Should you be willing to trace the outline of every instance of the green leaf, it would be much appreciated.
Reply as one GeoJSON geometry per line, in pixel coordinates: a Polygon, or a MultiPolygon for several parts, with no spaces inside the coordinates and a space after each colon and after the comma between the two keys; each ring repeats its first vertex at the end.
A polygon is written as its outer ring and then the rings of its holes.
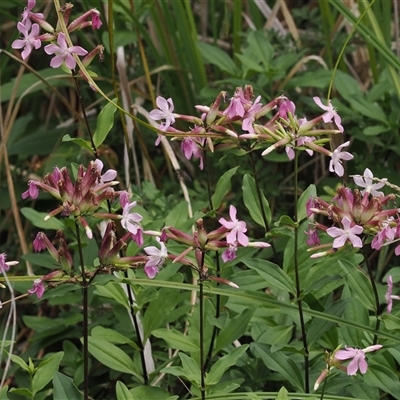
{"type": "Polygon", "coordinates": [[[236,348],[228,354],[222,357],[213,365],[208,373],[207,373],[205,381],[206,385],[214,385],[218,384],[226,370],[227,370],[232,366],[236,364],[238,360],[245,352],[248,349],[249,345],[243,345],[236,348]]]}
{"type": "Polygon", "coordinates": [[[44,218],[48,215],[45,213],[38,212],[31,208],[27,207],[21,208],[21,212],[35,227],[43,229],[52,229],[57,230],[61,229],[61,230],[65,229],[64,224],[59,220],[55,218],[51,218],[45,222],[44,218]]]}
{"type": "Polygon", "coordinates": [[[153,336],[160,338],[166,341],[169,347],[180,350],[190,352],[198,352],[200,349],[198,344],[191,337],[185,336],[180,332],[174,329],[170,330],[163,328],[157,329],[152,332],[153,336]]]}
{"type": "Polygon", "coordinates": [[[385,132],[387,132],[391,130],[391,127],[389,126],[376,125],[374,126],[370,126],[366,127],[363,131],[364,135],[369,136],[375,136],[385,132]]]}
{"type": "MultiPolygon", "coordinates": [[[[311,323],[308,329],[307,334],[307,339],[309,348],[311,349],[313,345],[323,334],[334,326],[336,326],[336,322],[332,322],[325,320],[318,319],[314,318],[311,323]]],[[[346,299],[347,300],[339,300],[335,302],[326,308],[324,312],[328,315],[333,315],[338,317],[342,316],[342,315],[350,300],[346,299]]]]}
{"type": "Polygon", "coordinates": [[[90,142],[87,141],[81,138],[70,138],[72,137],[68,134],[67,134],[63,136],[62,141],[65,142],[72,142],[88,150],[92,153],[93,153],[93,149],[90,143],[90,142]]]}
{"type": "Polygon", "coordinates": [[[250,31],[247,37],[247,41],[253,53],[257,56],[264,66],[264,70],[270,67],[272,57],[274,53],[274,49],[266,37],[263,31],[250,31]]]}
{"type": "Polygon", "coordinates": [[[336,70],[334,81],[335,88],[337,89],[342,98],[347,99],[350,95],[354,94],[359,95],[363,95],[361,90],[360,85],[353,77],[348,74],[343,72],[340,70],[336,70]]]}
{"type": "MultiPolygon", "coordinates": [[[[93,141],[96,148],[97,148],[103,143],[113,126],[114,122],[114,116],[116,109],[115,105],[110,102],[102,109],[97,118],[97,127],[95,132],[93,136],[93,141]]],[[[117,99],[115,98],[111,100],[115,103],[117,103],[117,99]]]]}
{"type": "Polygon", "coordinates": [[[365,307],[370,310],[375,310],[376,306],[373,294],[373,291],[371,283],[367,276],[354,265],[346,260],[342,259],[337,261],[344,272],[344,278],[353,296],[360,300],[365,307]]]}
{"type": "Polygon", "coordinates": [[[11,356],[11,360],[15,363],[17,364],[23,369],[29,373],[32,372],[30,368],[25,361],[21,358],[13,354],[11,356]]]}
{"type": "Polygon", "coordinates": [[[119,381],[117,381],[116,386],[116,392],[117,400],[134,400],[133,394],[132,394],[123,382],[119,381]]]}
{"type": "Polygon", "coordinates": [[[249,323],[255,311],[255,306],[247,309],[235,317],[229,320],[225,326],[220,332],[218,336],[213,354],[217,354],[218,352],[238,339],[246,332],[249,323]]]}
{"type": "MultiPolygon", "coordinates": [[[[266,228],[262,210],[259,200],[258,191],[256,186],[255,181],[249,174],[245,174],[243,178],[242,188],[243,192],[243,200],[245,205],[249,212],[252,219],[257,223],[262,226],[266,228]]],[[[268,225],[271,223],[271,211],[267,200],[262,192],[260,194],[264,212],[268,225]]]]}
{"type": "Polygon", "coordinates": [[[53,378],[54,374],[58,369],[60,363],[64,355],[64,352],[59,352],[41,362],[37,368],[32,381],[32,388],[33,394],[35,394],[45,387],[53,378]]]}
{"type": "Polygon", "coordinates": [[[197,363],[193,359],[182,353],[178,353],[182,363],[182,367],[166,367],[160,371],[171,374],[175,376],[182,376],[189,380],[192,383],[198,387],[200,387],[200,379],[201,379],[200,375],[201,373],[200,368],[197,363]]]}
{"type": "Polygon", "coordinates": [[[382,365],[370,365],[364,377],[364,381],[370,386],[379,388],[386,392],[391,394],[395,399],[400,399],[400,384],[398,376],[393,371],[386,367],[382,365]]]}
{"type": "Polygon", "coordinates": [[[385,327],[389,330],[400,330],[400,318],[395,316],[396,315],[388,314],[384,314],[382,317],[383,323],[384,321],[385,327]]]}
{"type": "Polygon", "coordinates": [[[233,76],[238,76],[239,72],[233,60],[229,57],[227,53],[219,48],[203,42],[197,42],[197,46],[205,60],[209,63],[218,67],[223,71],[227,72],[233,76]]]}
{"type": "Polygon", "coordinates": [[[353,94],[346,98],[350,103],[352,108],[356,111],[360,113],[365,116],[384,123],[387,124],[387,117],[381,108],[376,103],[372,103],[367,100],[361,95],[353,94]]]}
{"type": "Polygon", "coordinates": [[[232,177],[236,172],[239,167],[240,166],[237,166],[225,172],[219,179],[216,186],[215,192],[211,199],[212,203],[213,210],[217,210],[220,206],[225,195],[230,191],[231,187],[231,179],[232,177]]]}
{"type": "Polygon", "coordinates": [[[282,387],[279,391],[277,397],[276,396],[275,400],[289,400],[288,393],[288,392],[285,387],[282,387]]]}
{"type": "Polygon", "coordinates": [[[302,194],[299,199],[297,205],[297,220],[300,222],[307,217],[306,204],[310,197],[315,197],[317,193],[316,190],[316,186],[312,184],[302,193],[302,194]]]}
{"type": "Polygon", "coordinates": [[[295,361],[285,355],[281,352],[271,353],[269,346],[253,342],[250,347],[255,356],[260,357],[263,361],[266,367],[271,370],[278,372],[296,388],[303,392],[303,377],[301,372],[295,361]]]}
{"type": "Polygon", "coordinates": [[[138,386],[130,390],[132,397],[128,397],[119,399],[117,400],[177,400],[180,396],[173,396],[165,390],[158,387],[144,386],[138,386]]]}
{"type": "Polygon", "coordinates": [[[266,286],[270,285],[283,290],[290,293],[294,295],[296,293],[295,284],[287,274],[280,268],[275,264],[267,260],[259,259],[244,259],[243,262],[245,265],[254,270],[266,281],[266,286]]]}
{"type": "Polygon", "coordinates": [[[83,400],[83,395],[78,389],[71,378],[61,373],[56,371],[53,377],[53,400],[66,400],[64,399],[73,400],[83,400]]]}
{"type": "Polygon", "coordinates": [[[114,370],[134,375],[143,383],[143,379],[140,372],[137,369],[134,363],[130,357],[123,351],[111,343],[101,339],[94,337],[89,336],[89,352],[99,361],[106,366],[114,370]]]}
{"type": "Polygon", "coordinates": [[[121,334],[115,330],[109,328],[105,328],[101,326],[97,326],[92,329],[91,334],[92,337],[96,337],[111,343],[116,344],[128,344],[138,351],[140,351],[139,347],[136,344],[136,343],[127,337],[121,334]]]}
{"type": "Polygon", "coordinates": [[[122,305],[127,308],[129,307],[128,300],[128,298],[126,294],[121,286],[121,284],[116,282],[110,282],[104,286],[98,285],[96,287],[95,293],[96,293],[102,296],[113,299],[118,303],[122,305]]]}

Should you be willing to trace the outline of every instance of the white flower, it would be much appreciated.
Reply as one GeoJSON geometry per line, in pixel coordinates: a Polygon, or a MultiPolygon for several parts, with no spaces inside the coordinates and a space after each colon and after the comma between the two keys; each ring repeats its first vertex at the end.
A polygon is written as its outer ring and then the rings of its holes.
{"type": "Polygon", "coordinates": [[[342,148],[347,146],[351,143],[350,142],[349,140],[336,148],[332,154],[331,152],[331,159],[329,167],[330,172],[335,172],[338,176],[342,177],[344,173],[344,169],[341,163],[341,160],[350,160],[354,158],[355,157],[351,154],[347,152],[341,152],[342,148]]]}
{"type": "Polygon", "coordinates": [[[373,174],[370,169],[366,168],[363,176],[357,175],[353,176],[354,181],[356,185],[365,188],[365,189],[361,191],[362,195],[366,193],[370,193],[374,196],[378,197],[384,195],[383,192],[378,191],[376,190],[382,188],[387,180],[386,178],[382,179],[381,182],[373,184],[373,174]]]}

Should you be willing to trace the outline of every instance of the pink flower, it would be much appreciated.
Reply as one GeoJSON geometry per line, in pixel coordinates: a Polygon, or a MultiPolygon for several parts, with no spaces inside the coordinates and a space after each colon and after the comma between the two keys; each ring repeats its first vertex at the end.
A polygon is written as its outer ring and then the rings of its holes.
{"type": "Polygon", "coordinates": [[[39,252],[44,250],[47,248],[46,243],[44,239],[44,235],[43,232],[38,232],[33,242],[33,247],[35,252],[39,252]]]}
{"type": "Polygon", "coordinates": [[[39,299],[43,296],[45,289],[42,279],[36,279],[34,282],[33,287],[30,289],[28,291],[29,294],[36,294],[37,298],[39,299]]]}
{"type": "Polygon", "coordinates": [[[101,15],[99,11],[95,9],[93,9],[92,12],[92,28],[94,29],[98,29],[101,27],[102,23],[100,18],[100,14],[101,15]]]}
{"type": "Polygon", "coordinates": [[[400,296],[394,295],[392,295],[393,287],[393,282],[392,277],[390,274],[387,279],[387,283],[388,287],[385,297],[387,304],[387,313],[390,314],[392,310],[393,304],[393,300],[400,300],[400,296]]]}
{"type": "Polygon", "coordinates": [[[315,246],[320,245],[320,241],[317,230],[314,228],[310,228],[309,226],[309,230],[304,233],[308,235],[308,239],[306,240],[306,244],[309,246],[315,246]]]}
{"type": "Polygon", "coordinates": [[[136,213],[130,213],[130,210],[138,204],[135,200],[134,202],[126,204],[123,209],[123,213],[122,217],[121,222],[122,227],[131,233],[135,235],[136,235],[138,230],[140,227],[138,224],[143,218],[140,214],[136,213]]]}
{"type": "Polygon", "coordinates": [[[199,167],[202,171],[204,167],[204,163],[202,151],[199,147],[196,141],[191,137],[187,137],[182,140],[181,144],[181,148],[184,153],[185,157],[189,160],[193,157],[199,159],[200,159],[200,163],[199,167]]]}
{"type": "Polygon", "coordinates": [[[242,125],[242,129],[251,133],[251,134],[255,134],[254,128],[253,127],[253,123],[255,120],[257,112],[262,108],[262,104],[258,102],[261,100],[261,96],[258,96],[251,107],[248,109],[244,117],[242,125]]]}
{"type": "Polygon", "coordinates": [[[236,258],[236,252],[237,248],[236,244],[229,244],[229,247],[222,253],[221,257],[224,262],[230,261],[236,258]]]}
{"type": "Polygon", "coordinates": [[[124,208],[130,201],[130,197],[129,193],[125,190],[124,191],[116,192],[119,193],[119,201],[122,208],[124,208]]]}
{"type": "Polygon", "coordinates": [[[230,99],[230,103],[226,109],[224,110],[223,115],[227,115],[229,119],[233,119],[236,117],[243,117],[246,111],[246,108],[250,108],[251,104],[251,101],[245,99],[243,89],[240,87],[238,87],[235,92],[233,97],[230,99]]]}
{"type": "Polygon", "coordinates": [[[76,67],[76,61],[73,55],[75,54],[81,56],[85,56],[88,52],[80,46],[74,46],[68,47],[64,33],[59,33],[57,40],[58,45],[54,44],[50,44],[44,47],[44,50],[48,55],[55,54],[57,55],[51,59],[50,66],[56,68],[60,67],[64,61],[68,68],[73,69],[76,67]]]}
{"type": "Polygon", "coordinates": [[[338,360],[345,360],[352,359],[352,361],[348,364],[347,369],[347,375],[355,375],[359,369],[362,374],[367,373],[368,367],[367,363],[365,359],[365,353],[375,351],[383,347],[380,345],[373,345],[375,346],[370,346],[364,349],[347,348],[344,350],[340,350],[335,353],[335,358],[338,360]]]}
{"type": "Polygon", "coordinates": [[[362,247],[362,243],[361,239],[357,236],[363,232],[363,228],[361,226],[355,225],[351,227],[352,222],[346,215],[341,222],[344,229],[342,229],[335,227],[328,228],[326,231],[328,235],[335,238],[333,244],[333,248],[337,249],[344,246],[348,239],[352,243],[353,247],[360,248],[362,247]]]}
{"type": "Polygon", "coordinates": [[[294,103],[288,99],[285,99],[285,100],[281,102],[279,106],[278,113],[280,117],[286,120],[288,119],[288,112],[290,112],[294,117],[295,110],[296,108],[294,103]]]}
{"type": "Polygon", "coordinates": [[[160,249],[154,246],[148,246],[143,249],[148,256],[148,259],[144,267],[144,271],[149,278],[152,279],[156,276],[159,271],[159,267],[163,264],[165,260],[168,256],[168,253],[165,245],[157,236],[156,240],[160,243],[160,249]]]}
{"type": "Polygon", "coordinates": [[[383,192],[380,192],[376,190],[382,188],[387,180],[386,178],[382,179],[381,182],[380,182],[373,184],[373,174],[370,169],[366,168],[364,172],[364,176],[357,175],[353,176],[354,181],[356,185],[364,188],[366,188],[360,192],[364,195],[366,193],[371,193],[373,197],[374,196],[379,197],[384,195],[383,192]]]}
{"type": "Polygon", "coordinates": [[[159,109],[160,110],[154,109],[149,114],[150,118],[156,121],[165,119],[166,121],[164,127],[163,125],[163,130],[167,129],[170,125],[175,123],[175,118],[173,113],[174,105],[171,98],[167,99],[167,100],[159,95],[156,99],[156,103],[159,109]]]}
{"type": "Polygon", "coordinates": [[[10,266],[13,266],[18,264],[20,262],[14,261],[12,261],[6,262],[7,256],[5,253],[1,253],[0,256],[0,273],[3,273],[9,270],[10,266]]]}
{"type": "Polygon", "coordinates": [[[332,154],[331,152],[331,159],[329,167],[330,172],[335,172],[338,176],[342,177],[344,173],[344,169],[341,163],[341,160],[350,160],[354,158],[355,157],[351,154],[347,152],[341,152],[342,148],[347,146],[351,143],[350,142],[349,140],[336,148],[332,154]]]}
{"type": "Polygon", "coordinates": [[[333,119],[339,131],[342,133],[344,130],[343,126],[341,124],[341,119],[336,110],[332,105],[330,99],[328,106],[324,106],[321,101],[319,97],[313,97],[313,99],[318,106],[322,109],[326,111],[322,116],[323,121],[326,123],[333,121],[331,120],[333,119]]]}
{"type": "Polygon", "coordinates": [[[40,28],[38,24],[33,24],[30,34],[29,32],[28,34],[29,28],[20,22],[17,23],[17,29],[24,35],[24,39],[17,39],[12,43],[11,47],[14,49],[19,49],[23,48],[24,49],[21,54],[23,61],[31,54],[33,48],[38,49],[41,47],[41,43],[40,39],[36,39],[36,36],[38,36],[40,28]]]}
{"type": "Polygon", "coordinates": [[[28,189],[28,190],[22,193],[21,197],[24,199],[25,199],[29,197],[33,199],[35,199],[37,198],[39,194],[39,190],[35,182],[35,181],[30,180],[28,183],[29,188],[28,189]]]}
{"type": "MultiPolygon", "coordinates": [[[[114,170],[112,169],[108,169],[103,175],[101,175],[100,183],[103,183],[112,181],[116,178],[117,174],[118,173],[114,170]]],[[[94,162],[97,167],[98,171],[101,173],[104,165],[102,161],[98,159],[97,158],[94,162]]]]}
{"type": "Polygon", "coordinates": [[[36,3],[36,0],[28,0],[27,5],[22,14],[22,19],[21,23],[27,27],[28,30],[32,24],[29,16],[33,14],[37,19],[44,19],[44,15],[41,13],[31,13],[31,11],[34,7],[36,3]]]}
{"type": "Polygon", "coordinates": [[[231,221],[228,221],[223,218],[219,218],[219,223],[224,227],[230,231],[226,237],[228,244],[235,245],[237,241],[238,243],[245,247],[249,244],[249,240],[245,233],[247,230],[245,222],[237,220],[236,216],[237,212],[236,208],[231,204],[229,214],[231,218],[231,221]]]}

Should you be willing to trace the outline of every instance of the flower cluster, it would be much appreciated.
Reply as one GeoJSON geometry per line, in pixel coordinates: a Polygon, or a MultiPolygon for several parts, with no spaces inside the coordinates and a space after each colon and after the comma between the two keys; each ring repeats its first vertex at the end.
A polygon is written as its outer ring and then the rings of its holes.
{"type": "MultiPolygon", "coordinates": [[[[45,54],[54,55],[49,65],[54,68],[59,68],[64,62],[67,68],[72,69],[76,68],[76,60],[74,56],[87,56],[83,61],[86,66],[90,64],[96,54],[102,55],[103,50],[103,46],[98,46],[90,53],[80,46],[68,46],[68,41],[65,33],[56,31],[51,24],[44,19],[44,15],[40,13],[35,13],[31,11],[35,6],[37,0],[28,0],[27,6],[22,14],[22,19],[17,25],[18,31],[22,34],[23,38],[15,40],[11,46],[14,49],[23,49],[21,53],[22,59],[25,60],[31,53],[33,49],[38,49],[42,46],[42,42],[53,42],[44,47],[45,54]],[[41,28],[48,32],[44,34],[39,33],[41,28]]],[[[100,12],[94,8],[88,11],[73,21],[68,26],[68,22],[73,6],[71,3],[67,3],[62,10],[68,33],[91,25],[93,29],[99,29],[102,24],[100,18],[100,12]]]]}
{"type": "Polygon", "coordinates": [[[284,96],[278,97],[263,106],[260,95],[253,101],[253,89],[249,84],[243,88],[238,87],[225,110],[221,111],[220,106],[228,93],[222,91],[210,107],[202,105],[195,106],[202,113],[201,118],[174,113],[174,105],[171,98],[157,97],[156,103],[159,109],[152,110],[149,115],[153,120],[162,122],[158,125],[159,135],[156,144],[160,142],[160,135],[167,135],[181,140],[181,147],[187,159],[195,158],[200,159],[200,169],[204,168],[203,153],[207,147],[214,152],[214,146],[225,147],[241,146],[242,141],[253,140],[263,144],[273,143],[263,150],[262,157],[283,146],[289,159],[293,160],[295,156],[295,150],[305,150],[311,157],[315,151],[330,157],[329,170],[342,177],[344,173],[343,161],[351,160],[353,155],[342,149],[351,143],[346,142],[336,148],[333,152],[323,147],[328,139],[316,138],[325,135],[343,133],[344,129],[341,123],[341,119],[330,101],[326,107],[318,97],[314,97],[315,104],[325,112],[310,121],[305,118],[298,119],[295,115],[296,105],[284,96]],[[178,119],[194,125],[189,131],[180,130],[174,127],[178,119]],[[319,123],[335,123],[337,129],[314,129],[319,123]],[[270,119],[266,117],[270,112],[274,113],[270,119]],[[215,146],[212,139],[216,140],[215,146]]]}
{"type": "MultiPolygon", "coordinates": [[[[372,249],[378,250],[384,245],[390,244],[400,238],[400,220],[398,216],[400,208],[389,208],[390,201],[396,197],[392,194],[385,196],[377,190],[385,184],[386,180],[373,184],[373,173],[367,168],[364,173],[364,178],[358,175],[354,176],[355,183],[364,188],[362,191],[342,186],[337,189],[337,195],[329,202],[319,198],[310,198],[307,204],[307,215],[321,215],[327,218],[334,225],[329,227],[321,223],[310,224],[307,243],[312,246],[311,251],[326,248],[330,249],[320,253],[312,254],[313,258],[322,256],[343,248],[348,244],[355,248],[362,248],[363,244],[361,234],[373,237],[371,244],[372,249]],[[318,230],[325,232],[334,239],[333,244],[320,245],[318,230]]],[[[395,248],[396,255],[400,255],[400,245],[395,248]]]]}

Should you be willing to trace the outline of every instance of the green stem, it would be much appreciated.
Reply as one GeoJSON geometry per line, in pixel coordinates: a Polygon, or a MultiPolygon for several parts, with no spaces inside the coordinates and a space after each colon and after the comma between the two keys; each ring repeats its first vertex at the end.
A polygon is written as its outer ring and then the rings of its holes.
{"type": "Polygon", "coordinates": [[[84,377],[84,400],[89,400],[89,362],[88,339],[88,286],[84,266],[83,250],[81,241],[79,225],[76,220],[75,222],[76,233],[77,239],[79,256],[81,271],[82,279],[81,288],[82,286],[83,306],[83,351],[84,369],[83,373],[84,377]]]}
{"type": "MultiPolygon", "coordinates": [[[[270,230],[270,229],[267,218],[266,213],[262,199],[262,193],[261,188],[259,182],[257,170],[255,164],[252,150],[250,148],[249,155],[251,165],[253,172],[255,183],[257,190],[257,196],[260,207],[263,220],[265,228],[265,233],[267,234],[270,230]]],[[[275,260],[277,259],[277,252],[274,241],[271,241],[271,248],[273,252],[275,260]]]]}
{"type": "Polygon", "coordinates": [[[199,298],[200,318],[199,325],[200,347],[200,356],[201,378],[201,388],[200,386],[201,394],[201,400],[205,400],[205,374],[204,351],[204,301],[203,284],[203,280],[202,267],[199,272],[199,298]]]}
{"type": "Polygon", "coordinates": [[[295,274],[296,296],[296,301],[297,303],[300,321],[300,326],[302,335],[302,339],[304,350],[304,363],[305,385],[305,392],[309,394],[309,352],[308,348],[304,317],[302,304],[301,297],[301,290],[299,273],[298,256],[298,236],[299,230],[297,225],[298,221],[297,206],[298,197],[297,199],[298,187],[298,152],[295,148],[294,177],[294,221],[296,222],[296,226],[294,232],[294,266],[295,274]]]}
{"type": "MultiPolygon", "coordinates": [[[[364,248],[363,248],[365,263],[367,267],[368,273],[371,283],[373,290],[375,301],[375,311],[376,323],[375,330],[379,332],[380,324],[379,312],[380,304],[379,297],[374,277],[373,273],[371,268],[370,261],[365,252],[364,248]]],[[[373,345],[377,344],[378,338],[377,334],[374,334],[373,345]]]]}

